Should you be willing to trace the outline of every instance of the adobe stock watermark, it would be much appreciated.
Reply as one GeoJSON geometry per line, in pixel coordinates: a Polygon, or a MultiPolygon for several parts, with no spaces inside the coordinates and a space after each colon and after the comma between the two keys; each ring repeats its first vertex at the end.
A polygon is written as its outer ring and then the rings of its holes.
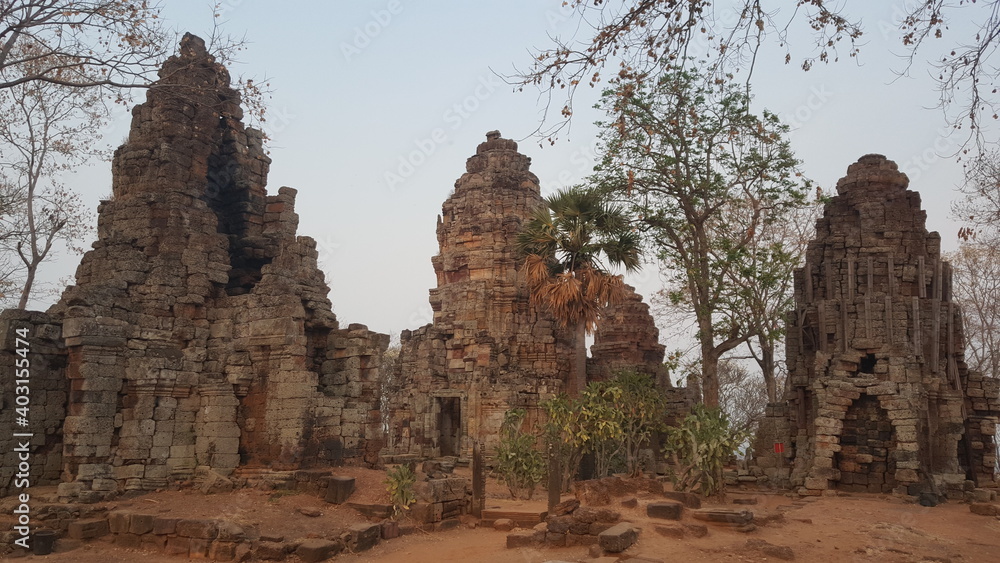
{"type": "Polygon", "coordinates": [[[413,140],[413,149],[402,155],[398,155],[395,169],[384,171],[383,179],[389,189],[393,191],[416,173],[419,168],[435,153],[438,148],[449,140],[447,130],[455,131],[461,128],[482,106],[504,83],[494,74],[478,77],[472,92],[453,104],[442,113],[441,121],[450,127],[436,127],[427,134],[413,140]]]}
{"type": "Polygon", "coordinates": [[[29,341],[29,327],[17,327],[12,325],[14,344],[14,395],[6,401],[14,407],[13,427],[9,429],[14,446],[10,454],[15,463],[11,487],[20,491],[16,496],[15,505],[12,511],[15,521],[12,530],[14,534],[13,544],[26,549],[30,549],[31,519],[30,497],[28,490],[30,486],[31,450],[31,440],[33,433],[29,431],[30,418],[31,357],[31,345],[29,341]]]}
{"type": "Polygon", "coordinates": [[[350,63],[353,58],[359,55],[372,44],[373,40],[392,22],[393,18],[403,12],[404,7],[399,0],[390,0],[383,9],[370,11],[370,19],[362,25],[354,28],[354,35],[350,42],[346,41],[340,42],[340,50],[346,62],[350,63]]]}
{"type": "Polygon", "coordinates": [[[781,122],[789,126],[791,135],[814,117],[828,102],[833,97],[834,93],[828,90],[825,84],[811,86],[810,90],[805,102],[796,107],[793,111],[785,113],[779,115],[781,122]]]}
{"type": "Polygon", "coordinates": [[[939,129],[935,138],[931,145],[899,163],[899,170],[907,175],[911,183],[918,181],[920,177],[939,161],[947,155],[956,153],[959,149],[958,143],[953,136],[954,130],[946,126],[939,129]]]}
{"type": "Polygon", "coordinates": [[[573,151],[568,158],[569,166],[563,169],[555,176],[542,184],[546,191],[551,190],[555,191],[570,187],[573,183],[579,183],[582,178],[593,172],[593,168],[600,159],[601,142],[596,137],[588,144],[573,151]]]}

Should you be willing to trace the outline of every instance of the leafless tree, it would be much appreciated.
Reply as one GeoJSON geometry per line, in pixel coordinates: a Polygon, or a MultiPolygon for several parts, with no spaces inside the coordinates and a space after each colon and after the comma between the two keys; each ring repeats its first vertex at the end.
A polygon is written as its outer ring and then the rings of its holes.
{"type": "Polygon", "coordinates": [[[108,87],[116,89],[148,86],[150,73],[156,69],[168,53],[167,33],[163,27],[159,4],[143,0],[100,0],[86,1],[64,0],[14,0],[0,3],[0,90],[35,81],[73,87],[108,87]],[[24,44],[30,44],[32,49],[25,49],[24,44]]]}
{"type": "Polygon", "coordinates": [[[961,189],[963,197],[953,204],[952,215],[963,224],[958,233],[961,239],[967,241],[977,240],[981,242],[1000,243],[1000,151],[994,150],[982,154],[967,164],[965,170],[965,181],[961,189]]]}
{"type": "MultiPolygon", "coordinates": [[[[581,83],[594,87],[608,79],[639,84],[656,81],[666,66],[676,66],[692,59],[703,60],[721,76],[742,70],[749,86],[761,47],[770,41],[784,49],[784,61],[808,70],[818,62],[837,61],[843,53],[849,58],[858,57],[865,28],[860,18],[852,16],[843,3],[826,0],[798,0],[791,2],[748,0],[732,3],[720,3],[709,0],[569,0],[563,4],[572,11],[578,24],[569,38],[552,37],[553,46],[533,52],[533,61],[528,68],[517,70],[507,81],[520,88],[536,86],[547,99],[547,109],[560,108],[558,119],[546,114],[538,132],[552,140],[573,116],[574,97],[581,83]],[[792,36],[802,32],[812,35],[811,45],[801,50],[792,50],[792,36]]],[[[970,137],[981,142],[980,127],[983,116],[995,118],[994,104],[998,66],[989,62],[996,50],[1000,24],[997,0],[948,2],[942,0],[905,3],[898,21],[892,25],[905,52],[902,73],[907,73],[916,62],[917,51],[928,51],[930,39],[945,38],[953,48],[944,50],[945,55],[928,57],[941,90],[940,101],[955,127],[967,126],[970,137]],[[949,28],[955,22],[977,22],[978,31],[972,38],[954,37],[949,28]]]]}
{"type": "Polygon", "coordinates": [[[971,370],[977,370],[990,377],[1000,378],[1000,248],[992,242],[964,242],[958,250],[948,255],[953,269],[955,298],[962,306],[967,348],[966,360],[971,370]]]}
{"type": "Polygon", "coordinates": [[[739,431],[754,432],[758,423],[765,413],[765,409],[769,401],[765,382],[761,375],[750,371],[744,364],[737,360],[726,358],[719,362],[718,372],[720,384],[720,405],[729,417],[732,428],[739,431]]]}
{"type": "MultiPolygon", "coordinates": [[[[2,160],[0,171],[0,196],[11,205],[3,217],[2,243],[19,258],[23,275],[17,307],[25,309],[33,290],[39,265],[52,255],[53,245],[59,241],[76,250],[76,242],[89,228],[89,214],[79,197],[60,180],[60,176],[100,153],[98,141],[108,113],[100,90],[72,87],[42,80],[18,82],[7,88],[8,95],[0,99],[0,111],[7,119],[0,120],[0,153],[2,160]]],[[[23,61],[32,58],[20,52],[25,48],[33,52],[32,44],[26,43],[12,51],[23,61]]],[[[63,72],[68,76],[81,70],[63,72]]],[[[21,63],[30,67],[32,62],[21,63]]],[[[23,73],[35,72],[30,68],[23,73]]]]}

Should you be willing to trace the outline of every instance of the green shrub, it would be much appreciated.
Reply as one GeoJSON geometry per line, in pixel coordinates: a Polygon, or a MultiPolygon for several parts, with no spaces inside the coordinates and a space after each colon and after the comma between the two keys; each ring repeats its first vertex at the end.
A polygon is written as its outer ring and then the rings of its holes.
{"type": "Polygon", "coordinates": [[[672,463],[669,472],[675,490],[700,492],[705,496],[710,496],[724,491],[723,469],[724,465],[747,439],[745,432],[735,430],[730,427],[727,415],[720,409],[706,407],[702,404],[698,404],[679,426],[666,429],[665,457],[672,463]]]}
{"type": "Polygon", "coordinates": [[[403,464],[387,471],[387,477],[384,482],[394,509],[394,516],[398,517],[399,515],[408,510],[410,506],[416,501],[415,497],[414,488],[416,479],[414,473],[409,465],[403,464]]]}
{"type": "Polygon", "coordinates": [[[544,457],[535,447],[536,439],[534,435],[522,432],[520,428],[526,413],[523,409],[513,409],[506,412],[504,421],[501,427],[501,434],[494,471],[507,486],[513,498],[531,499],[536,485],[546,477],[546,463],[544,457]]]}

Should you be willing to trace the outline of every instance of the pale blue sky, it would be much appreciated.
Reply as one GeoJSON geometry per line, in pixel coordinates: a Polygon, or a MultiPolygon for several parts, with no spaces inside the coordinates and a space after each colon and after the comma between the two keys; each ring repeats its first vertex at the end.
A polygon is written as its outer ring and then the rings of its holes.
{"type": "MultiPolygon", "coordinates": [[[[582,91],[571,133],[552,148],[528,137],[537,126],[542,108],[534,92],[516,93],[493,74],[528,64],[530,47],[549,45],[547,34],[565,34],[573,30],[557,0],[449,1],[266,2],[259,0],[223,1],[223,29],[232,35],[245,35],[250,44],[231,73],[270,78],[272,90],[270,129],[272,165],[268,192],[285,185],[298,189],[299,233],[316,239],[332,286],[331,299],[341,324],[360,322],[384,333],[416,328],[432,319],[426,293],[435,283],[430,257],[437,252],[435,222],[442,205],[485,132],[494,129],[520,141],[520,151],[530,156],[545,194],[590,172],[596,113],[581,110],[596,102],[596,91],[582,91]],[[411,170],[400,164],[408,159],[415,164],[411,170]]],[[[851,9],[862,10],[867,32],[860,60],[818,66],[809,72],[782,63],[783,50],[762,52],[754,84],[757,107],[773,110],[796,128],[792,142],[808,176],[829,189],[861,155],[878,151],[899,163],[923,198],[930,228],[941,231],[946,249],[955,246],[955,229],[948,212],[962,168],[946,155],[956,143],[942,136],[945,127],[925,65],[913,73],[918,76],[889,83],[902,64],[890,51],[900,50],[894,36],[879,31],[891,28],[898,6],[852,2],[851,9]]],[[[169,0],[163,14],[172,27],[208,37],[212,26],[212,8],[205,1],[169,0]]],[[[110,190],[110,165],[102,162],[70,179],[93,208],[110,190]]],[[[50,278],[72,273],[80,257],[64,255],[43,274],[50,278]]],[[[633,279],[647,297],[659,286],[654,268],[633,279]]],[[[127,133],[125,112],[109,129],[107,141],[116,145],[127,133]]],[[[806,37],[792,48],[808,49],[806,37]]]]}

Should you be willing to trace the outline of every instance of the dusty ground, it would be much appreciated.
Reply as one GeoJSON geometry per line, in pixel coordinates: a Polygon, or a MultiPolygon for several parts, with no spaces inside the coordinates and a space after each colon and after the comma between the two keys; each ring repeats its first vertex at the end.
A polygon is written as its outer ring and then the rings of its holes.
{"type": "MultiPolygon", "coordinates": [[[[709,524],[709,534],[702,538],[671,539],[655,533],[655,522],[645,517],[644,503],[655,499],[654,495],[638,494],[639,506],[633,509],[614,507],[643,530],[638,543],[622,555],[651,557],[665,561],[732,562],[776,561],[748,543],[757,540],[792,548],[796,561],[905,563],[928,562],[1000,562],[1000,519],[970,514],[968,505],[952,501],[931,509],[883,495],[856,495],[800,499],[774,494],[731,494],[729,499],[755,497],[758,504],[744,507],[754,512],[760,525],[756,531],[747,533],[709,524]]],[[[223,495],[205,495],[195,492],[163,492],[114,503],[110,507],[196,517],[219,517],[257,525],[262,532],[294,538],[323,535],[365,519],[352,509],[328,504],[315,496],[243,490],[223,495]],[[313,518],[299,512],[300,508],[319,510],[323,515],[313,518]]],[[[464,529],[435,533],[418,532],[380,544],[362,555],[341,555],[334,560],[344,562],[415,563],[431,562],[538,563],[551,560],[578,561],[588,558],[586,547],[506,550],[504,533],[482,528],[464,529]]],[[[175,562],[179,559],[153,553],[117,548],[106,541],[94,541],[68,551],[33,559],[85,563],[140,561],[147,563],[175,562]]],[[[382,486],[383,472],[350,469],[360,486],[351,502],[386,502],[382,486]]],[[[488,507],[542,506],[542,498],[526,504],[504,500],[505,490],[493,481],[488,488],[488,507]]]]}

